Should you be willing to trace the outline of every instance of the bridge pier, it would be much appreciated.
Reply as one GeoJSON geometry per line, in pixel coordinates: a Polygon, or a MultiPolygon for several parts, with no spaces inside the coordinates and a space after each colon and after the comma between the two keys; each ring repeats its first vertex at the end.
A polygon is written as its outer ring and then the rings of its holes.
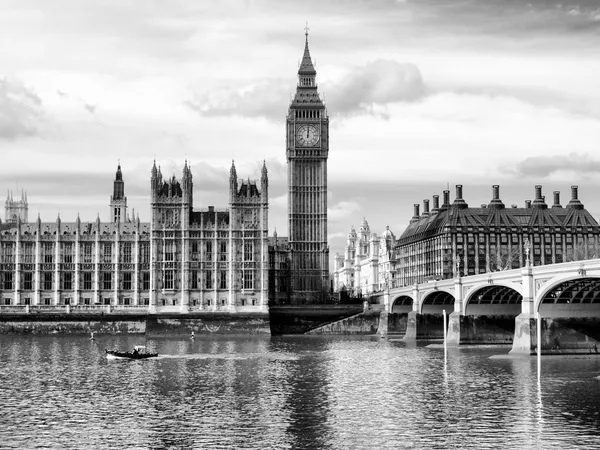
{"type": "Polygon", "coordinates": [[[454,311],[449,316],[448,325],[448,329],[446,332],[447,343],[453,345],[459,345],[461,342],[461,318],[463,315],[463,289],[460,275],[454,280],[454,299],[455,297],[454,306],[454,311]]]}
{"type": "Polygon", "coordinates": [[[521,313],[515,319],[515,332],[513,340],[513,346],[508,354],[519,354],[530,355],[535,351],[537,344],[537,333],[536,320],[534,308],[534,284],[532,268],[529,264],[528,258],[526,267],[522,269],[521,273],[522,277],[522,296],[521,313]]]}

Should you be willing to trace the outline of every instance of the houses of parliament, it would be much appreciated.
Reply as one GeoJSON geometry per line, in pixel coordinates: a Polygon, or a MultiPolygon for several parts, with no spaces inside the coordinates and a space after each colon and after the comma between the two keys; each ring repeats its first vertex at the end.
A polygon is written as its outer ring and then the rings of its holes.
{"type": "Polygon", "coordinates": [[[109,201],[109,220],[64,221],[59,216],[53,222],[32,221],[28,214],[28,201],[25,192],[16,200],[10,192],[5,203],[5,220],[0,226],[0,305],[106,305],[147,307],[149,311],[166,312],[211,311],[244,312],[265,312],[270,301],[282,303],[297,301],[309,303],[322,298],[329,285],[327,233],[327,164],[329,141],[327,112],[317,90],[316,73],[310,54],[307,35],[294,98],[289,106],[286,122],[286,155],[288,167],[288,215],[289,237],[268,236],[268,171],[264,162],[258,179],[241,181],[232,161],[229,178],[229,200],[226,208],[207,207],[196,210],[193,201],[193,174],[186,160],[180,177],[165,178],[155,161],[150,170],[150,222],[142,222],[128,210],[124,176],[120,163],[117,168],[109,201]]]}

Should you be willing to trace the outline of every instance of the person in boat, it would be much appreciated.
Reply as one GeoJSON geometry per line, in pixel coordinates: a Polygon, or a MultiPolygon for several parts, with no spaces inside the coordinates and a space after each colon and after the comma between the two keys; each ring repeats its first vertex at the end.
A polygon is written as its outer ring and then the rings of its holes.
{"type": "Polygon", "coordinates": [[[138,355],[138,350],[136,347],[133,352],[134,355],[138,355]]]}

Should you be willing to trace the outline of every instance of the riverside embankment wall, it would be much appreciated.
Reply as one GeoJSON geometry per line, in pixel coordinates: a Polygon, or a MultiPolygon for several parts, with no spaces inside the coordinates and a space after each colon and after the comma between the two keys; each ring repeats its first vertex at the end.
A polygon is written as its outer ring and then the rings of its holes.
{"type": "Polygon", "coordinates": [[[103,314],[96,313],[86,314],[73,313],[51,314],[0,314],[0,334],[88,334],[92,332],[99,334],[145,334],[149,336],[174,335],[197,334],[270,334],[270,326],[268,313],[256,314],[202,313],[190,314],[103,314]]]}

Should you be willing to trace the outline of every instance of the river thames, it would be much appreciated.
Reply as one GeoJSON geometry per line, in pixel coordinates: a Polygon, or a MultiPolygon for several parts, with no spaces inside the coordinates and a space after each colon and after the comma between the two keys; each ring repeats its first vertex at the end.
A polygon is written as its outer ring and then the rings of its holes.
{"type": "Polygon", "coordinates": [[[309,336],[257,337],[198,336],[194,339],[145,339],[139,336],[97,336],[94,341],[85,336],[0,336],[0,373],[1,449],[59,448],[64,449],[376,449],[442,449],[455,448],[492,449],[529,449],[552,448],[587,449],[600,448],[600,358],[575,358],[549,357],[542,359],[542,377],[538,382],[536,359],[490,359],[490,355],[507,354],[508,348],[450,349],[446,357],[441,349],[371,337],[313,337],[309,336]],[[138,361],[106,360],[104,348],[130,349],[137,344],[144,344],[161,355],[156,359],[138,361]]]}

